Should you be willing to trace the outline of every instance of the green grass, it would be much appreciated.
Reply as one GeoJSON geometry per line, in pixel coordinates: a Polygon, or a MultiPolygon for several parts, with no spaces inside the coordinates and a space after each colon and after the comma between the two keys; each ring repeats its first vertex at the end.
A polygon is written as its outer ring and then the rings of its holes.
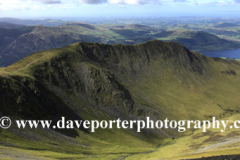
{"type": "MultiPolygon", "coordinates": [[[[208,129],[207,132],[202,132],[202,129],[195,131],[192,135],[183,137],[176,140],[175,144],[164,146],[159,148],[156,152],[148,154],[147,155],[141,154],[135,156],[131,156],[127,159],[133,159],[131,160],[138,159],[187,159],[207,157],[224,155],[228,155],[239,154],[239,146],[240,142],[235,138],[239,137],[238,129],[232,129],[228,128],[224,131],[226,132],[220,132],[221,128],[219,129],[208,129]],[[234,138],[236,139],[234,142],[234,138]],[[233,139],[233,141],[229,140],[233,139]],[[203,149],[205,150],[200,150],[203,149]]],[[[240,116],[239,114],[226,118],[222,119],[224,120],[228,120],[229,122],[228,126],[233,125],[233,121],[239,120],[240,116]]]]}
{"type": "MultiPolygon", "coordinates": [[[[57,142],[53,136],[52,140],[47,137],[40,139],[36,142],[22,138],[14,134],[4,131],[1,132],[1,141],[16,146],[12,147],[0,146],[0,148],[6,149],[8,150],[9,148],[18,152],[22,153],[36,157],[41,157],[54,159],[63,158],[69,158],[74,159],[86,157],[114,157],[116,158],[122,155],[130,155],[136,153],[147,151],[155,150],[154,144],[149,143],[142,140],[130,134],[125,130],[113,130],[109,131],[103,130],[97,130],[95,134],[89,135],[79,131],[79,137],[76,138],[76,140],[83,144],[91,144],[90,147],[81,147],[77,145],[71,144],[71,142],[63,141],[57,142]],[[124,134],[124,138],[120,138],[123,136],[124,134]]],[[[37,131],[34,134],[41,136],[43,135],[37,131]]]]}

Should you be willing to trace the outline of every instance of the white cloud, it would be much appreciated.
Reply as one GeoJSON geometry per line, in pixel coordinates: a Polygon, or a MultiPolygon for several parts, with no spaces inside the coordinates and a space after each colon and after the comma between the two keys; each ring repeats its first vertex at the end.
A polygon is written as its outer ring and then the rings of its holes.
{"type": "Polygon", "coordinates": [[[113,4],[128,5],[136,5],[151,4],[161,4],[161,0],[108,0],[108,3],[113,4]]]}
{"type": "Polygon", "coordinates": [[[66,4],[60,4],[62,3],[61,0],[6,0],[0,0],[0,10],[33,10],[31,9],[35,10],[44,9],[45,5],[58,5],[59,8],[70,8],[65,5],[66,4]]]}
{"type": "Polygon", "coordinates": [[[0,5],[1,3],[0,8],[0,10],[18,10],[25,9],[23,10],[28,10],[31,8],[25,3],[24,3],[20,0],[13,0],[9,1],[9,0],[8,1],[4,0],[0,0],[0,5]]]}
{"type": "Polygon", "coordinates": [[[42,0],[41,2],[45,4],[61,4],[61,0],[42,0]]]}
{"type": "Polygon", "coordinates": [[[234,4],[234,1],[232,0],[233,1],[226,0],[223,0],[219,1],[200,1],[196,3],[199,5],[209,5],[213,6],[218,5],[227,5],[225,6],[230,5],[234,4]]]}
{"type": "Polygon", "coordinates": [[[161,4],[162,0],[70,0],[70,2],[74,2],[78,4],[100,4],[107,3],[111,4],[126,5],[136,5],[151,4],[161,4]]]}
{"type": "Polygon", "coordinates": [[[81,3],[90,4],[96,4],[107,3],[107,0],[80,0],[78,1],[81,5],[81,3]]]}
{"type": "MultiPolygon", "coordinates": [[[[240,1],[240,0],[174,0],[171,2],[182,2],[187,5],[196,6],[204,6],[202,5],[209,6],[224,6],[224,5],[226,6],[233,5],[233,4],[237,2],[235,1],[240,1]]],[[[180,3],[175,3],[178,4],[180,3]]]]}
{"type": "Polygon", "coordinates": [[[33,5],[33,9],[37,10],[42,9],[42,7],[38,5],[33,5]]]}
{"type": "MultiPolygon", "coordinates": [[[[28,0],[29,3],[34,2],[39,2],[43,4],[60,4],[63,2],[60,0],[28,0]]],[[[22,0],[23,2],[25,1],[23,0],[22,0]]]]}
{"type": "Polygon", "coordinates": [[[187,2],[187,0],[174,0],[174,2],[187,2]]]}
{"type": "Polygon", "coordinates": [[[233,5],[237,3],[240,4],[240,0],[0,0],[0,10],[27,10],[32,9],[34,10],[46,8],[48,4],[52,6],[47,8],[51,8],[58,9],[56,8],[63,9],[63,8],[67,9],[75,7],[79,5],[86,4],[94,5],[97,4],[115,4],[119,6],[119,7],[123,7],[127,5],[134,5],[155,4],[153,5],[169,4],[175,6],[180,4],[180,2],[184,4],[185,5],[193,6],[201,5],[216,6],[233,5]]]}

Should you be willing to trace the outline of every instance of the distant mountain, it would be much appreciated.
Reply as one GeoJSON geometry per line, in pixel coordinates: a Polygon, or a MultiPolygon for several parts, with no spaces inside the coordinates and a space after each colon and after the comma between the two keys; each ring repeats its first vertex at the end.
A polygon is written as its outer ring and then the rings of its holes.
{"type": "Polygon", "coordinates": [[[58,26],[74,26],[72,27],[77,26],[78,26],[86,28],[87,29],[94,30],[98,27],[95,27],[95,26],[91,24],[83,23],[77,22],[79,23],[76,22],[74,23],[64,23],[58,26]]]}
{"type": "Polygon", "coordinates": [[[240,48],[240,43],[232,42],[233,41],[228,41],[224,39],[222,39],[212,34],[210,34],[206,32],[200,31],[196,31],[185,29],[173,29],[165,31],[155,34],[155,37],[159,39],[161,40],[168,41],[173,41],[181,44],[187,47],[188,49],[193,50],[220,50],[229,49],[240,48]],[[162,37],[160,38],[157,37],[162,37]]]}
{"type": "MultiPolygon", "coordinates": [[[[1,62],[0,66],[2,66],[4,62],[4,61],[8,61],[9,59],[10,63],[14,61],[14,58],[7,59],[3,60],[1,58],[4,58],[4,52],[2,55],[2,53],[7,47],[11,47],[11,44],[17,39],[21,36],[27,33],[30,33],[33,29],[35,27],[22,27],[24,28],[10,29],[4,28],[0,28],[0,57],[1,57],[0,60],[0,64],[1,62]]],[[[21,50],[17,51],[14,55],[19,53],[20,51],[21,50]]],[[[23,44],[24,46],[24,42],[22,42],[23,44]]],[[[6,63],[10,64],[7,62],[6,62],[6,63]]],[[[8,54],[10,53],[5,53],[8,54]]]]}
{"type": "Polygon", "coordinates": [[[21,28],[25,26],[25,25],[16,24],[4,22],[0,22],[0,28],[12,29],[21,28]]]}
{"type": "Polygon", "coordinates": [[[20,29],[16,30],[12,29],[10,30],[4,29],[0,29],[0,34],[2,34],[1,38],[4,40],[0,42],[0,66],[7,66],[35,52],[46,50],[48,49],[61,47],[77,42],[81,41],[92,42],[101,42],[101,39],[92,35],[86,35],[80,34],[84,31],[81,26],[75,26],[80,32],[80,33],[76,33],[72,26],[66,27],[55,27],[39,26],[41,25],[33,27],[27,27],[20,29]]]}
{"type": "Polygon", "coordinates": [[[123,28],[128,29],[144,29],[148,30],[151,28],[148,26],[137,24],[133,24],[131,25],[127,25],[123,28]]]}
{"type": "Polygon", "coordinates": [[[37,25],[52,26],[57,26],[65,22],[65,21],[57,19],[42,19],[44,20],[40,19],[38,20],[37,18],[36,20],[30,19],[25,19],[9,18],[0,18],[0,22],[5,22],[15,24],[24,25],[33,26],[37,25]]]}
{"type": "MultiPolygon", "coordinates": [[[[202,120],[211,119],[213,115],[219,118],[226,117],[239,112],[240,92],[239,78],[240,74],[240,63],[236,61],[229,61],[221,59],[215,59],[190,51],[186,47],[174,42],[164,42],[155,40],[135,45],[124,45],[118,44],[114,45],[94,43],[79,42],[65,47],[38,52],[28,56],[14,64],[0,70],[0,100],[1,104],[0,117],[5,116],[15,119],[28,120],[52,120],[54,124],[64,116],[68,120],[118,120],[145,120],[147,116],[156,121],[168,119],[173,120],[202,120]]],[[[136,124],[133,129],[120,129],[114,124],[112,129],[98,129],[93,133],[86,129],[55,129],[51,125],[51,129],[18,129],[14,123],[9,130],[0,130],[0,146],[3,151],[0,156],[11,158],[24,159],[79,159],[83,158],[106,159],[120,159],[140,153],[146,154],[157,150],[159,146],[176,143],[176,138],[193,133],[194,129],[181,133],[176,129],[156,129],[142,129],[141,133],[136,132],[136,124]]],[[[208,134],[201,133],[194,139],[204,141],[209,138],[208,134]]],[[[38,44],[45,43],[37,37],[40,32],[31,35],[33,40],[38,44]]],[[[188,148],[193,146],[196,150],[202,146],[196,146],[193,139],[186,148],[186,155],[188,148]]],[[[57,34],[61,40],[63,35],[57,34]]],[[[197,153],[201,158],[203,153],[197,153]]],[[[222,153],[218,151],[215,155],[222,153]]],[[[186,147],[179,144],[180,147],[186,147]]]]}
{"type": "Polygon", "coordinates": [[[232,23],[222,23],[214,26],[217,28],[229,27],[233,27],[240,26],[232,23]]]}

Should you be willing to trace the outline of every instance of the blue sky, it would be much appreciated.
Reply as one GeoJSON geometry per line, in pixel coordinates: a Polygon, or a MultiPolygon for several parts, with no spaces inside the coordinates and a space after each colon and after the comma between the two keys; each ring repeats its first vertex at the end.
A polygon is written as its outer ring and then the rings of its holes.
{"type": "Polygon", "coordinates": [[[153,17],[186,16],[204,16],[227,17],[236,17],[240,16],[239,12],[240,4],[240,0],[174,0],[0,0],[0,17],[13,17],[20,18],[43,17],[131,17],[140,16],[153,17]]]}

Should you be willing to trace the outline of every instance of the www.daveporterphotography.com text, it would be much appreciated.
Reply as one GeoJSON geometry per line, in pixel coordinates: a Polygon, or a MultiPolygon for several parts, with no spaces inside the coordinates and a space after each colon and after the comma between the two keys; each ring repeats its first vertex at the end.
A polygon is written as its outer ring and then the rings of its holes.
{"type": "MultiPolygon", "coordinates": [[[[32,129],[42,128],[51,129],[67,129],[82,128],[90,130],[90,132],[94,132],[98,129],[115,129],[113,128],[120,129],[136,129],[137,132],[141,132],[144,129],[176,129],[180,132],[184,132],[188,129],[194,128],[195,129],[202,129],[203,132],[207,132],[207,129],[214,128],[212,129],[217,129],[221,128],[221,132],[224,132],[227,127],[231,128],[240,128],[240,121],[236,120],[232,125],[228,125],[228,120],[218,120],[214,117],[212,117],[212,120],[174,120],[170,120],[167,118],[164,120],[153,120],[148,117],[144,120],[123,120],[119,118],[115,120],[68,120],[64,117],[61,117],[61,119],[57,121],[54,125],[52,120],[15,120],[17,128],[24,128],[28,127],[32,129]]],[[[2,117],[0,120],[0,128],[7,129],[12,125],[11,119],[7,117],[2,117]]]]}

